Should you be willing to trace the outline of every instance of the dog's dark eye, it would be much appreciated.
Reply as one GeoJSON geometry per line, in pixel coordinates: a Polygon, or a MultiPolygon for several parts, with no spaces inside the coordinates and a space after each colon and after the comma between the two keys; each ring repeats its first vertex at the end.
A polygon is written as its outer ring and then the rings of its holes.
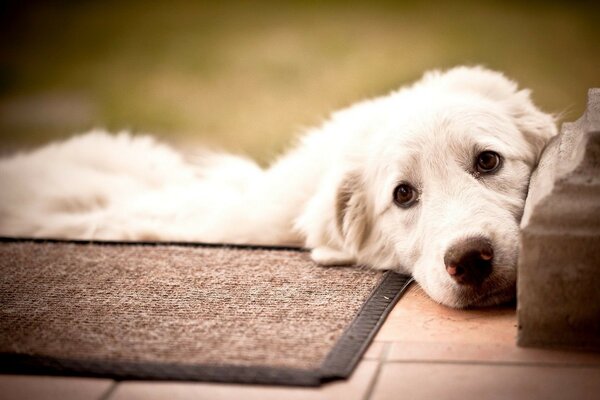
{"type": "Polygon", "coordinates": [[[394,190],[393,195],[394,203],[400,207],[407,208],[413,205],[418,199],[417,191],[410,185],[405,183],[401,183],[394,190]]]}
{"type": "Polygon", "coordinates": [[[485,151],[480,153],[477,157],[476,164],[476,170],[481,173],[490,173],[496,171],[500,167],[501,163],[501,159],[499,155],[495,152],[491,151],[485,151]]]}

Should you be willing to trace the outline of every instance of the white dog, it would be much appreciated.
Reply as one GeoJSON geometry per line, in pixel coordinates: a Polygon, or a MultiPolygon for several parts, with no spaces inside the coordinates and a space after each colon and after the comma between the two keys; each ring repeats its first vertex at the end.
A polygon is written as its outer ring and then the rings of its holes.
{"type": "Polygon", "coordinates": [[[316,262],[329,265],[354,263],[411,273],[429,295],[438,302],[455,307],[495,304],[514,298],[518,244],[518,229],[531,173],[547,141],[556,133],[554,118],[533,106],[527,90],[517,90],[517,85],[500,74],[478,67],[459,67],[443,73],[435,71],[426,74],[419,82],[383,97],[367,100],[334,114],[320,127],[307,132],[295,148],[265,170],[246,159],[229,155],[205,154],[196,164],[185,160],[182,155],[148,137],[132,137],[124,133],[114,136],[96,131],[0,161],[0,235],[127,240],[167,240],[307,246],[316,262]]]}

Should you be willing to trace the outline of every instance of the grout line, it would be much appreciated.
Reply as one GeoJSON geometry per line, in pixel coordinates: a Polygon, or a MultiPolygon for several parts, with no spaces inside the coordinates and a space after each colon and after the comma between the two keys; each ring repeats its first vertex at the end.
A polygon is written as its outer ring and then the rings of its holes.
{"type": "Polygon", "coordinates": [[[460,360],[446,360],[436,359],[432,360],[412,359],[408,359],[404,360],[387,360],[386,363],[395,364],[448,364],[471,365],[501,366],[532,367],[563,368],[585,368],[598,369],[600,368],[600,364],[572,363],[542,363],[533,361],[529,362],[503,361],[482,361],[472,360],[468,361],[460,360]]]}
{"type": "Polygon", "coordinates": [[[393,344],[393,342],[383,342],[384,345],[382,350],[379,356],[379,359],[382,363],[387,361],[390,351],[391,353],[391,348],[393,344]]]}
{"type": "Polygon", "coordinates": [[[371,397],[379,378],[380,373],[383,365],[387,357],[391,347],[391,342],[384,342],[384,346],[380,354],[378,360],[377,358],[378,364],[376,370],[368,386],[364,396],[362,400],[369,400],[371,397]]]}
{"type": "Polygon", "coordinates": [[[110,397],[112,397],[112,395],[118,386],[120,382],[116,381],[113,381],[111,386],[100,396],[98,400],[109,400],[110,397]]]}

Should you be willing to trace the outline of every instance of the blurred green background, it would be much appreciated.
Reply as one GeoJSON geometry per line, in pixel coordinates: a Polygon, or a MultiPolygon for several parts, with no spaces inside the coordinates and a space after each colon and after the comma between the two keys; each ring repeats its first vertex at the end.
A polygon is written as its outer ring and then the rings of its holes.
{"type": "Polygon", "coordinates": [[[111,130],[130,129],[135,132],[151,132],[183,148],[202,144],[251,155],[263,163],[269,161],[301,131],[322,121],[330,112],[364,98],[380,95],[418,78],[426,69],[445,68],[460,64],[481,64],[502,71],[533,91],[534,100],[548,111],[564,113],[563,120],[572,120],[583,112],[587,87],[600,86],[600,9],[591,2],[514,2],[510,1],[396,2],[273,2],[111,1],[0,1],[0,148],[6,150],[42,143],[100,125],[111,130]]]}

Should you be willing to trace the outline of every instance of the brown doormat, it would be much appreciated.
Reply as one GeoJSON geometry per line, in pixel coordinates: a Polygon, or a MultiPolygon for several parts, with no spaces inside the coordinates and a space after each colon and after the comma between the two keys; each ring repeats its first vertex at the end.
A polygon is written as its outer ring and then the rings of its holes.
{"type": "Polygon", "coordinates": [[[2,238],[0,245],[0,372],[97,376],[119,379],[168,379],[314,386],[326,381],[348,377],[388,313],[411,280],[408,276],[353,267],[322,268],[311,261],[307,252],[299,249],[174,243],[85,242],[2,238]]]}

